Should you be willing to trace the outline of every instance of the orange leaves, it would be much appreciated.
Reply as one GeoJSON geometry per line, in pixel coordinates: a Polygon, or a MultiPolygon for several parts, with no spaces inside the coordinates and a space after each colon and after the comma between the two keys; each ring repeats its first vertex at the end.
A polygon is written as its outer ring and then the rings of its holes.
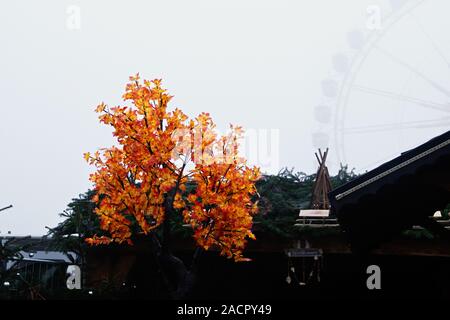
{"type": "Polygon", "coordinates": [[[255,183],[259,176],[259,170],[255,168],[250,168],[233,164],[212,164],[210,165],[197,165],[193,173],[193,178],[196,184],[196,192],[187,198],[191,205],[190,209],[184,213],[185,221],[191,224],[195,232],[195,238],[198,244],[206,249],[212,246],[218,247],[222,255],[239,260],[246,245],[246,238],[256,239],[251,231],[253,220],[252,216],[256,213],[252,199],[256,191],[255,183]]]}
{"type": "Polygon", "coordinates": [[[87,244],[92,245],[104,245],[109,244],[114,241],[111,238],[103,236],[102,237],[94,236],[93,238],[89,238],[85,240],[87,244]]]}
{"type": "Polygon", "coordinates": [[[136,73],[136,75],[132,76],[129,77],[129,80],[132,81],[136,81],[140,80],[140,76],[139,73],[136,73]]]}
{"type": "Polygon", "coordinates": [[[189,202],[191,202],[193,204],[197,203],[198,196],[195,194],[190,194],[187,198],[189,202]]]}
{"type": "Polygon", "coordinates": [[[102,102],[102,103],[97,106],[95,110],[97,113],[101,113],[101,112],[105,111],[105,110],[107,106],[102,102]]]}
{"type": "Polygon", "coordinates": [[[173,207],[177,210],[184,209],[186,205],[185,201],[183,199],[181,194],[179,193],[178,193],[175,195],[173,207]]]}
{"type": "Polygon", "coordinates": [[[169,212],[182,214],[184,221],[192,226],[196,243],[206,250],[215,247],[219,249],[221,254],[237,261],[245,261],[242,254],[248,239],[256,239],[251,231],[254,215],[257,211],[257,207],[252,198],[256,191],[255,184],[260,175],[258,168],[250,168],[238,154],[239,140],[243,135],[243,128],[231,126],[231,131],[226,136],[219,136],[215,131],[215,125],[209,113],[203,113],[194,119],[189,119],[179,108],[169,112],[166,107],[172,98],[162,86],[162,81],[158,79],[141,81],[139,74],[131,77],[122,99],[132,102],[132,106],[119,106],[108,109],[103,102],[96,108],[101,122],[112,127],[119,146],[100,150],[93,155],[84,153],[84,159],[97,168],[90,178],[97,191],[99,204],[96,213],[100,217],[101,228],[108,233],[110,237],[95,237],[86,240],[91,245],[128,242],[135,232],[148,234],[163,224],[169,212]],[[186,188],[189,184],[195,187],[186,188]]]}

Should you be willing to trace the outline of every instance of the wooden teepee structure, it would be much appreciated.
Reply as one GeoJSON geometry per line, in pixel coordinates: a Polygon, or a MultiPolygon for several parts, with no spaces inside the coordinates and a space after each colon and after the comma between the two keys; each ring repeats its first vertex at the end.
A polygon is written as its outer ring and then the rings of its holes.
{"type": "Polygon", "coordinates": [[[311,201],[310,206],[311,209],[322,210],[330,210],[330,203],[328,197],[328,193],[332,190],[331,182],[328,170],[325,164],[328,154],[328,147],[323,154],[320,148],[318,152],[314,153],[319,164],[319,167],[316,176],[316,180],[313,188],[311,201]]]}

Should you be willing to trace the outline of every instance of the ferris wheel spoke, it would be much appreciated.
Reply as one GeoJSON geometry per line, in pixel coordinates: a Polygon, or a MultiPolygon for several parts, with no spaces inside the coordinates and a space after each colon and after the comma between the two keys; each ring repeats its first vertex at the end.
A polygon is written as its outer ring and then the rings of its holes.
{"type": "Polygon", "coordinates": [[[444,54],[440,47],[438,46],[436,42],[426,30],[422,23],[420,21],[418,17],[413,14],[411,14],[415,21],[421,31],[425,36],[431,44],[435,51],[441,58],[445,63],[448,67],[450,67],[450,63],[448,59],[444,54]]]}
{"type": "Polygon", "coordinates": [[[432,120],[412,121],[408,122],[396,123],[376,125],[365,126],[346,128],[342,129],[344,134],[369,133],[400,130],[409,129],[437,128],[438,127],[450,127],[450,117],[445,117],[447,118],[432,120]]]}
{"type": "Polygon", "coordinates": [[[450,91],[448,90],[443,86],[434,81],[417,69],[409,64],[401,60],[385,50],[378,46],[374,46],[374,49],[375,48],[387,56],[396,63],[402,66],[418,76],[420,78],[437,90],[442,93],[449,97],[450,97],[450,91]]]}
{"type": "Polygon", "coordinates": [[[413,103],[422,107],[429,108],[446,112],[450,112],[450,104],[443,104],[424,100],[392,92],[384,90],[376,89],[358,85],[351,86],[356,90],[366,93],[390,98],[396,100],[413,103]]]}

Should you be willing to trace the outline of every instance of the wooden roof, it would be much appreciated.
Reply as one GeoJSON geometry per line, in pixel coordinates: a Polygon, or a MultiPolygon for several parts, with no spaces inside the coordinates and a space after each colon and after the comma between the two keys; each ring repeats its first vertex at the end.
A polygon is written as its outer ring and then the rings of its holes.
{"type": "Polygon", "coordinates": [[[384,164],[329,193],[332,209],[354,250],[367,251],[390,239],[394,236],[416,225],[421,225],[429,227],[429,218],[437,211],[444,209],[450,201],[450,131],[441,135],[415,148],[405,152],[396,158],[384,164]]]}

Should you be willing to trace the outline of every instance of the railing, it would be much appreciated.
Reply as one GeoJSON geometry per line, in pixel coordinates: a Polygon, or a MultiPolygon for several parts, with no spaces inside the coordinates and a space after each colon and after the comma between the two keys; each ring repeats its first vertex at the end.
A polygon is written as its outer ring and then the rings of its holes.
{"type": "Polygon", "coordinates": [[[304,227],[306,226],[314,228],[339,227],[339,225],[336,218],[316,218],[318,217],[311,218],[307,217],[303,217],[298,219],[297,218],[295,226],[298,227],[304,227]]]}

